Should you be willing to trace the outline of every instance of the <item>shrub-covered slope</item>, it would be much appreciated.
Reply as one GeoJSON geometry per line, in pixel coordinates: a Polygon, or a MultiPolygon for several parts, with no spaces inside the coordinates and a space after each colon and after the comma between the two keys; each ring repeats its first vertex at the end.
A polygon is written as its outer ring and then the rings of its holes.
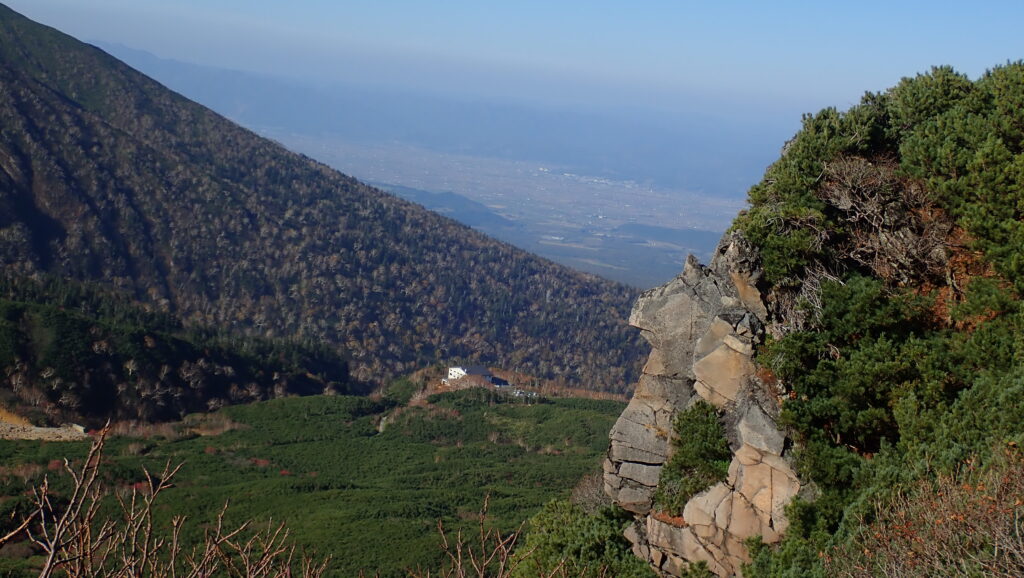
{"type": "Polygon", "coordinates": [[[360,183],[257,136],[175,94],[96,49],[29,21],[0,5],[0,264],[5,275],[45,272],[69,278],[107,282],[180,317],[186,323],[242,330],[265,337],[319,338],[349,351],[355,378],[389,377],[440,359],[469,359],[593,387],[620,388],[629,384],[639,362],[640,344],[624,320],[634,293],[633,289],[572,271],[490,239],[456,223],[360,183]]]}
{"type": "MultiPolygon", "coordinates": [[[[750,193],[751,207],[733,225],[759,247],[774,325],[773,337],[758,357],[788,389],[781,417],[798,443],[800,475],[814,488],[789,508],[791,526],[781,548],[763,549],[745,576],[882,575],[898,561],[901,573],[940,574],[957,567],[969,573],[1024,572],[1024,561],[994,539],[977,539],[931,566],[913,566],[915,544],[937,538],[911,530],[941,524],[927,508],[910,507],[893,493],[900,487],[912,488],[916,501],[948,495],[949,485],[985,478],[992,462],[997,472],[1019,472],[1019,458],[1005,456],[1024,440],[1024,313],[1020,297],[1024,287],[1024,63],[996,67],[974,82],[946,67],[906,79],[886,92],[868,95],[845,113],[830,108],[805,118],[803,127],[750,193]],[[870,533],[892,539],[890,550],[862,553],[870,533]],[[893,510],[873,523],[877,512],[893,510]]],[[[986,523],[994,536],[1024,513],[1021,497],[999,500],[999,511],[986,523]]],[[[946,503],[942,515],[961,517],[973,506],[966,492],[960,505],[946,503]]]]}

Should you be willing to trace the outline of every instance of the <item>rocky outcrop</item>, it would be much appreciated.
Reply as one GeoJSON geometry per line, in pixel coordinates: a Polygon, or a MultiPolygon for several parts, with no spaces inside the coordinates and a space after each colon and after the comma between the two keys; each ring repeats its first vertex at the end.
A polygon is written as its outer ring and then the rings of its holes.
{"type": "Polygon", "coordinates": [[[644,293],[637,301],[629,319],[653,347],[633,398],[610,432],[611,443],[604,469],[605,490],[617,504],[636,514],[636,521],[626,533],[637,555],[646,558],[662,575],[679,576],[691,562],[704,561],[719,576],[736,575],[749,556],[743,542],[754,535],[769,543],[779,540],[788,525],[783,509],[802,487],[787,457],[788,442],[776,423],[779,408],[778,393],[760,376],[752,354],[763,337],[768,314],[757,286],[760,274],[755,253],[740,235],[725,235],[710,266],[703,266],[691,255],[680,275],[665,285],[644,293]],[[662,467],[671,452],[672,421],[677,414],[702,398],[721,410],[733,455],[727,479],[694,496],[686,505],[681,518],[655,510],[654,497],[662,467]]]}

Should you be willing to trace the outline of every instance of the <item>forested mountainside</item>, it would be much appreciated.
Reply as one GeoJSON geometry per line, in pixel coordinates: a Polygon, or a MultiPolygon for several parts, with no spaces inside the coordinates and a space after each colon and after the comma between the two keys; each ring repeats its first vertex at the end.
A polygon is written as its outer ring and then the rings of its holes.
{"type": "Polygon", "coordinates": [[[464,360],[495,365],[595,388],[622,389],[632,381],[639,364],[641,343],[624,321],[635,290],[552,264],[365,185],[259,137],[160,86],[101,51],[0,7],[0,264],[6,277],[47,273],[64,278],[107,283],[162,311],[174,313],[188,326],[213,326],[264,337],[320,339],[346,352],[357,380],[386,378],[437,360],[464,360]]]}
{"type": "Polygon", "coordinates": [[[1020,534],[1021,491],[992,480],[1020,478],[1024,470],[1019,444],[1024,443],[1024,122],[1024,62],[995,67],[974,82],[946,66],[904,80],[886,92],[868,95],[845,113],[830,108],[804,119],[803,127],[750,195],[751,209],[733,225],[759,247],[776,331],[757,357],[788,390],[780,418],[798,443],[797,465],[801,478],[817,487],[815,499],[799,499],[789,508],[790,531],[779,552],[757,556],[754,575],[940,575],[959,567],[968,574],[1017,575],[1024,570],[1024,542],[1020,534]],[[893,490],[900,487],[916,496],[910,503],[893,490]],[[957,493],[955,484],[967,483],[969,491],[957,493]]]}
{"type": "Polygon", "coordinates": [[[37,424],[58,424],[69,421],[100,428],[106,420],[153,422],[179,419],[187,414],[217,409],[223,406],[291,395],[366,393],[348,379],[348,363],[336,350],[319,343],[234,335],[207,328],[186,328],[171,314],[143,310],[131,301],[87,285],[50,278],[40,280],[0,279],[0,369],[8,387],[0,388],[0,406],[37,424]]]}

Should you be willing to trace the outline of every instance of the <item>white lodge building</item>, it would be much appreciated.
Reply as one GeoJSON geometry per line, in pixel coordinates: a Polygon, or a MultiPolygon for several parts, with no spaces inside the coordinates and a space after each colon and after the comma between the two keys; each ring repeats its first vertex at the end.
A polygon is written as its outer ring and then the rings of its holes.
{"type": "Polygon", "coordinates": [[[453,367],[449,367],[448,371],[447,380],[453,380],[468,376],[478,376],[486,378],[491,378],[491,372],[486,367],[480,366],[455,366],[453,367]]]}
{"type": "Polygon", "coordinates": [[[510,386],[509,382],[501,378],[495,377],[488,368],[481,366],[454,366],[448,368],[448,372],[447,377],[441,380],[442,385],[477,386],[481,386],[490,385],[497,389],[504,390],[510,386]]]}

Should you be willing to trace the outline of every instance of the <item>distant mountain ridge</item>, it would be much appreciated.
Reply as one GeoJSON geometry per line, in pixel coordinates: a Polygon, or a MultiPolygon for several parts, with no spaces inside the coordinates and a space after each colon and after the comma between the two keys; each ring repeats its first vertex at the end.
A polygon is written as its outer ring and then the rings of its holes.
{"type": "Polygon", "coordinates": [[[0,265],[7,276],[45,272],[79,280],[107,282],[158,308],[174,312],[187,324],[202,324],[264,336],[319,338],[346,350],[356,379],[385,379],[424,364],[455,358],[486,363],[600,388],[623,388],[634,379],[641,354],[639,340],[624,322],[635,290],[561,267],[498,242],[286,150],[173,93],[106,54],[0,7],[0,265]]]}

